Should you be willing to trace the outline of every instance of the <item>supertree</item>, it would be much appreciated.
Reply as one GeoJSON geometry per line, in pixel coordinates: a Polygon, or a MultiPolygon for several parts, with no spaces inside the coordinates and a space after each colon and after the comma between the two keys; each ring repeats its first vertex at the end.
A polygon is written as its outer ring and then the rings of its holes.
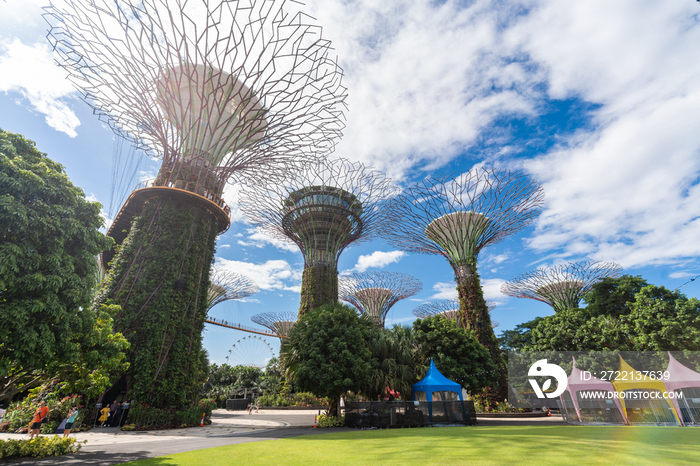
{"type": "Polygon", "coordinates": [[[206,307],[208,316],[213,307],[225,301],[237,299],[242,299],[258,292],[259,288],[252,280],[245,276],[237,273],[215,268],[211,272],[209,289],[206,300],[206,307]]]}
{"type": "Polygon", "coordinates": [[[282,312],[270,312],[258,314],[251,317],[252,321],[273,331],[279,338],[287,338],[292,329],[296,323],[297,319],[297,311],[284,311],[282,312]]]}
{"type": "Polygon", "coordinates": [[[422,282],[407,274],[395,272],[381,272],[374,272],[355,273],[345,276],[341,276],[339,280],[339,299],[348,302],[357,308],[360,313],[369,316],[377,327],[384,327],[386,315],[393,305],[400,300],[415,295],[422,290],[422,282]]]}
{"type": "Polygon", "coordinates": [[[612,262],[590,261],[579,261],[552,266],[534,270],[521,275],[503,284],[500,291],[506,295],[519,298],[531,298],[549,304],[557,312],[569,309],[577,308],[583,295],[590,291],[593,286],[605,278],[618,278],[622,272],[622,267],[618,264],[612,262]]]}
{"type": "Polygon", "coordinates": [[[116,132],[150,155],[163,160],[157,178],[136,188],[123,207],[109,231],[120,247],[111,264],[110,278],[96,300],[96,304],[110,300],[122,306],[114,326],[130,340],[129,370],[118,383],[133,398],[160,407],[187,405],[198,397],[202,380],[206,377],[206,360],[201,343],[216,236],[230,225],[227,207],[220,197],[227,182],[252,182],[281,176],[301,163],[325,158],[342,132],[345,91],[341,84],[342,72],[330,56],[330,43],[321,37],[320,28],[288,2],[256,0],[70,0],[46,8],[46,18],[53,25],[48,37],[60,63],[98,116],[116,132]]]}
{"type": "Polygon", "coordinates": [[[328,303],[335,303],[338,299],[338,277],[337,264],[339,256],[348,247],[373,238],[377,232],[381,215],[381,206],[395,190],[393,183],[382,174],[360,164],[338,159],[317,164],[295,174],[283,182],[245,188],[241,194],[242,211],[250,222],[274,238],[295,243],[300,249],[304,257],[304,269],[302,278],[300,314],[328,303]]]}
{"type": "Polygon", "coordinates": [[[442,255],[448,260],[454,271],[459,299],[460,324],[475,331],[477,338],[490,352],[494,361],[501,369],[499,383],[495,390],[487,390],[485,394],[490,405],[503,400],[506,392],[505,369],[483,294],[477,269],[478,255],[483,248],[496,243],[521,230],[540,214],[544,199],[544,193],[541,186],[523,173],[497,169],[475,168],[454,178],[447,176],[426,179],[414,186],[409,188],[388,203],[382,236],[392,245],[407,252],[442,255]]]}
{"type": "MultiPolygon", "coordinates": [[[[425,303],[417,307],[412,311],[413,315],[419,318],[433,317],[439,315],[456,322],[460,323],[460,309],[459,300],[455,299],[445,299],[436,301],[425,303]]],[[[487,307],[489,314],[496,307],[494,304],[487,302],[487,307]]],[[[492,328],[496,328],[499,324],[491,320],[492,328]]]]}

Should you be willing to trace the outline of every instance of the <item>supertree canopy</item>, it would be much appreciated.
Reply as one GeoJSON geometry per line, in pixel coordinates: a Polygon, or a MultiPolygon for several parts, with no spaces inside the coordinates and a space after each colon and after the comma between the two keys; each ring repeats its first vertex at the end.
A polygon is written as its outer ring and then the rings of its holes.
{"type": "Polygon", "coordinates": [[[524,228],[540,214],[544,199],[543,187],[523,173],[504,170],[475,168],[454,178],[448,176],[429,178],[406,190],[388,203],[382,236],[392,245],[407,252],[442,255],[448,260],[454,271],[460,306],[460,323],[475,331],[477,339],[490,351],[495,363],[502,368],[498,390],[487,393],[488,403],[493,404],[504,399],[506,387],[505,371],[481,286],[477,268],[478,255],[483,248],[496,243],[524,228]]]}
{"type": "Polygon", "coordinates": [[[348,246],[373,238],[377,233],[380,217],[380,207],[395,190],[390,180],[361,164],[340,159],[320,163],[293,174],[283,182],[245,188],[241,194],[242,211],[250,222],[277,239],[293,242],[300,248],[305,260],[302,282],[300,313],[338,300],[338,281],[337,262],[340,255],[348,246]]]}
{"type": "Polygon", "coordinates": [[[596,284],[607,277],[616,278],[622,274],[622,267],[618,264],[610,262],[590,261],[578,261],[534,270],[521,275],[503,284],[501,288],[502,293],[513,297],[534,299],[549,304],[557,312],[578,307],[581,299],[596,284]]]}
{"type": "Polygon", "coordinates": [[[242,299],[258,292],[259,288],[252,280],[245,276],[234,272],[227,271],[220,269],[213,269],[210,278],[210,282],[206,304],[207,312],[211,311],[212,308],[221,303],[229,300],[238,299],[242,299]]]}
{"type": "Polygon", "coordinates": [[[163,160],[156,179],[138,186],[123,206],[108,233],[120,247],[102,256],[103,263],[111,268],[107,283],[96,299],[95,305],[111,300],[122,307],[114,326],[130,340],[129,370],[117,384],[131,398],[160,407],[180,407],[195,401],[207,372],[205,354],[201,346],[216,236],[230,225],[227,207],[220,197],[226,182],[254,183],[284,176],[289,170],[324,158],[333,148],[342,131],[345,90],[341,84],[342,72],[331,57],[330,43],[321,37],[320,28],[292,2],[256,0],[70,0],[46,7],[46,18],[52,25],[49,37],[59,62],[97,115],[119,135],[130,140],[150,155],[163,160]]]}
{"type": "Polygon", "coordinates": [[[363,272],[340,277],[339,282],[339,299],[348,302],[357,308],[360,313],[368,315],[378,327],[383,327],[387,313],[395,303],[402,299],[415,295],[422,290],[422,282],[407,274],[395,272],[363,272]]]}
{"type": "Polygon", "coordinates": [[[296,323],[297,319],[297,311],[287,311],[285,312],[270,312],[258,314],[251,317],[252,321],[269,329],[277,334],[281,338],[287,338],[292,329],[296,323]]]}

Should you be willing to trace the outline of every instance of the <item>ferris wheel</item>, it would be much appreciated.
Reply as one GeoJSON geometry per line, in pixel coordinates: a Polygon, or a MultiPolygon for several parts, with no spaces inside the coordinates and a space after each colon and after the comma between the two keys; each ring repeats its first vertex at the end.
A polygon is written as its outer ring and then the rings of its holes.
{"type": "Polygon", "coordinates": [[[233,345],[226,358],[226,364],[233,366],[241,365],[242,366],[249,366],[265,368],[270,360],[275,357],[273,349],[267,341],[261,337],[256,335],[250,335],[239,340],[233,345]]]}

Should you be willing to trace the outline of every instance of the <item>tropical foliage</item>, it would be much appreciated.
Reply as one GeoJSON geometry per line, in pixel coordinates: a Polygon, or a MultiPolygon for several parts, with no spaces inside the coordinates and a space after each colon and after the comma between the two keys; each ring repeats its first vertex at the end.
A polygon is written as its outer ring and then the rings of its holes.
{"type": "Polygon", "coordinates": [[[427,368],[427,363],[432,358],[439,369],[446,377],[458,383],[469,392],[475,394],[496,381],[499,375],[498,367],[494,363],[487,349],[480,344],[473,332],[458,325],[453,321],[440,316],[416,320],[413,325],[418,355],[418,359],[427,368]]]}
{"type": "Polygon", "coordinates": [[[372,329],[372,323],[368,320],[360,318],[352,308],[339,304],[323,306],[307,313],[297,322],[290,334],[289,341],[289,350],[295,353],[295,366],[294,379],[299,388],[330,399],[329,414],[337,414],[341,396],[348,391],[364,391],[371,385],[371,376],[374,364],[368,344],[372,329]]]}
{"type": "Polygon", "coordinates": [[[624,276],[617,279],[605,279],[583,298],[588,305],[584,308],[567,310],[523,324],[510,333],[501,335],[501,344],[510,349],[519,349],[539,351],[603,351],[608,350],[631,351],[655,351],[700,350],[700,301],[694,298],[689,299],[678,291],[672,291],[660,286],[650,285],[640,277],[624,276]]]}
{"type": "Polygon", "coordinates": [[[90,386],[100,392],[109,381],[109,371],[123,368],[124,351],[128,347],[122,335],[112,331],[112,320],[119,307],[105,306],[89,309],[97,279],[98,265],[95,257],[112,242],[97,230],[103,225],[99,203],[87,201],[82,190],[72,184],[61,166],[36,149],[33,142],[18,135],[0,130],[0,258],[0,368],[0,402],[56,376],[74,384],[76,390],[88,391],[90,386]]]}

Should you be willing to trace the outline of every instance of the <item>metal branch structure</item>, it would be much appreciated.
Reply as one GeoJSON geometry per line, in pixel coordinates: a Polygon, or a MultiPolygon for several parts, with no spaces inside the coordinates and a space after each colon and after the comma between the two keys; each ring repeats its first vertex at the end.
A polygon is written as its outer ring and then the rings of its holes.
{"type": "Polygon", "coordinates": [[[339,256],[348,247],[375,238],[380,225],[382,205],[395,193],[395,187],[384,175],[360,164],[338,158],[310,166],[307,170],[295,173],[282,183],[273,183],[244,189],[241,194],[241,210],[250,222],[272,237],[297,244],[304,257],[304,270],[302,280],[300,314],[324,304],[337,302],[338,296],[338,279],[337,264],[339,256]]]}
{"type": "Polygon", "coordinates": [[[117,133],[151,156],[163,158],[160,180],[185,180],[219,193],[227,181],[252,182],[282,173],[301,161],[320,160],[332,151],[343,130],[345,89],[342,85],[342,71],[332,57],[331,43],[322,37],[320,27],[300,11],[296,2],[256,0],[68,0],[45,8],[52,27],[48,37],[62,66],[69,72],[69,77],[98,115],[117,133]]]}
{"type": "Polygon", "coordinates": [[[297,319],[297,312],[293,311],[289,311],[285,312],[270,312],[258,314],[251,317],[252,321],[271,330],[273,332],[280,338],[288,338],[289,334],[296,323],[297,319]]]}
{"type": "Polygon", "coordinates": [[[249,278],[240,274],[220,269],[214,269],[211,274],[206,304],[206,308],[208,313],[212,308],[221,303],[229,300],[242,299],[258,292],[260,288],[249,278]]]}
{"type": "Polygon", "coordinates": [[[297,2],[258,0],[67,0],[45,7],[45,17],[52,26],[48,37],[59,63],[97,115],[119,135],[162,162],[157,178],[138,185],[122,208],[108,232],[121,247],[102,255],[102,263],[111,270],[107,283],[96,299],[95,305],[111,300],[122,306],[114,326],[130,339],[130,368],[118,385],[129,388],[129,396],[158,407],[182,408],[196,399],[204,376],[201,340],[207,312],[210,267],[213,261],[216,236],[230,226],[229,209],[220,197],[227,182],[253,184],[286,177],[290,171],[324,160],[343,132],[346,90],[329,41],[325,40],[313,19],[301,13],[297,2]]]}
{"type": "MultiPolygon", "coordinates": [[[[412,311],[413,315],[419,318],[424,318],[436,316],[441,316],[454,321],[460,323],[460,309],[459,300],[453,299],[447,299],[425,303],[417,307],[412,311]]],[[[496,305],[487,302],[488,313],[492,312],[496,305]]],[[[491,321],[492,327],[495,328],[499,325],[497,322],[491,321]]]]}
{"type": "MultiPolygon", "coordinates": [[[[388,203],[382,235],[389,244],[408,252],[442,255],[448,260],[454,271],[459,296],[461,324],[475,331],[478,340],[490,351],[495,363],[501,368],[501,357],[477,271],[478,255],[484,247],[495,244],[523,229],[540,215],[544,199],[544,192],[541,185],[523,173],[506,170],[475,168],[456,177],[448,176],[427,179],[409,188],[388,203]]],[[[501,370],[499,388],[487,394],[489,404],[494,405],[506,396],[505,371],[501,370]]]]}
{"type": "Polygon", "coordinates": [[[513,297],[534,299],[548,304],[557,312],[578,307],[583,296],[591,290],[594,285],[606,278],[616,278],[620,276],[623,269],[619,264],[611,262],[591,261],[578,261],[534,270],[521,275],[503,284],[500,291],[504,294],[513,297]]]}
{"type": "Polygon", "coordinates": [[[422,290],[422,282],[408,274],[393,272],[376,271],[372,272],[357,273],[340,277],[338,284],[339,292],[339,299],[348,302],[357,308],[360,313],[368,315],[377,327],[384,327],[385,319],[388,312],[398,301],[415,295],[422,290]]]}

